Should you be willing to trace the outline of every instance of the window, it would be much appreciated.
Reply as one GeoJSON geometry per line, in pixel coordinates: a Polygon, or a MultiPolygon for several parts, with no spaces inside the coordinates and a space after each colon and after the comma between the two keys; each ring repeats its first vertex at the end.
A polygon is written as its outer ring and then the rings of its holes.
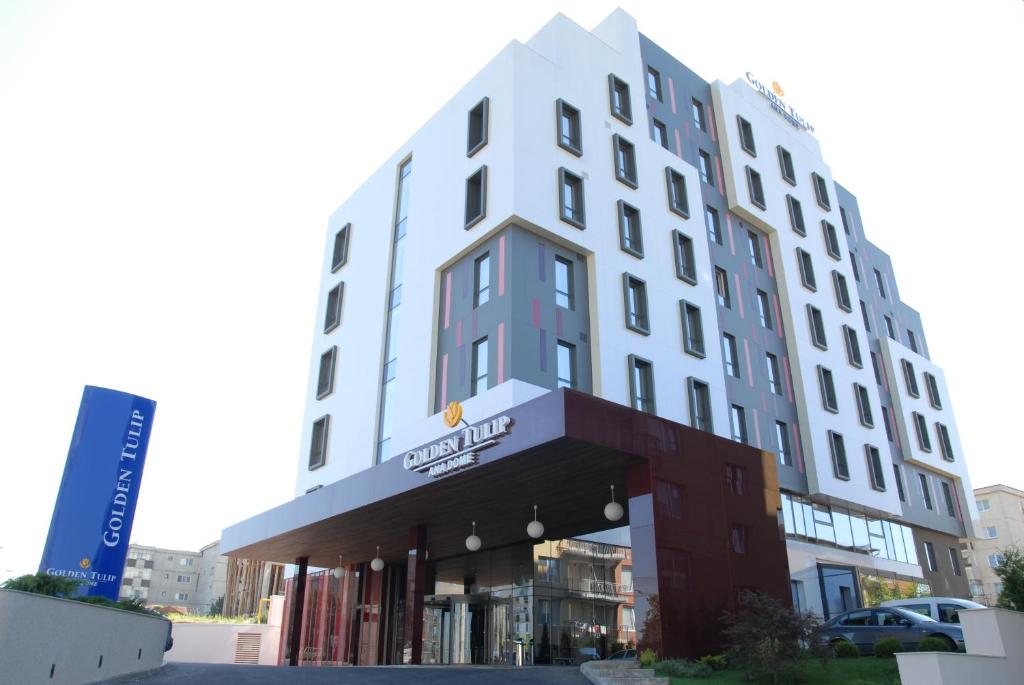
{"type": "Polygon", "coordinates": [[[742,149],[751,155],[756,157],[756,149],[752,127],[749,121],[738,115],[737,120],[740,137],[740,142],[742,149]]]}
{"type": "Polygon", "coordinates": [[[829,212],[831,208],[827,186],[825,179],[817,173],[812,173],[812,184],[814,188],[816,199],[819,206],[829,212]]]}
{"type": "Polygon", "coordinates": [[[862,425],[870,428],[874,426],[873,422],[873,418],[869,395],[866,387],[859,384],[854,384],[854,392],[857,403],[859,419],[862,425]]]}
{"type": "Polygon", "coordinates": [[[1003,556],[994,552],[993,554],[988,555],[988,562],[991,568],[998,568],[1002,564],[1003,560],[1003,556]]]}
{"type": "Polygon", "coordinates": [[[910,396],[916,398],[920,397],[919,389],[913,365],[910,361],[902,358],[901,365],[903,370],[907,391],[910,396]]]}
{"type": "Polygon", "coordinates": [[[334,380],[337,350],[337,346],[331,346],[328,350],[321,355],[319,369],[317,391],[316,398],[319,400],[331,394],[334,388],[334,380]]]}
{"type": "Polygon", "coordinates": [[[339,283],[328,292],[325,315],[324,326],[324,333],[328,333],[337,328],[340,322],[343,294],[343,283],[339,283]]]}
{"type": "Polygon", "coordinates": [[[837,397],[835,391],[832,371],[827,368],[820,365],[817,367],[819,384],[823,408],[827,411],[834,413],[838,413],[837,397]]]}
{"type": "Polygon", "coordinates": [[[759,319],[762,326],[767,329],[772,329],[772,317],[768,294],[761,290],[757,290],[757,302],[759,319]]]}
{"type": "Polygon", "coordinates": [[[691,102],[691,110],[694,123],[697,129],[701,131],[707,131],[706,117],[703,104],[694,97],[691,102]]]}
{"type": "Polygon", "coordinates": [[[333,247],[332,258],[331,273],[335,272],[347,263],[349,243],[349,239],[351,228],[351,223],[344,225],[335,235],[333,247]]]}
{"type": "Polygon", "coordinates": [[[709,153],[703,150],[699,150],[699,172],[702,183],[712,184],[712,178],[713,174],[712,169],[712,161],[709,153]]]}
{"type": "Polygon", "coordinates": [[[660,479],[653,479],[653,485],[655,504],[660,515],[675,520],[682,520],[684,511],[683,490],[678,484],[660,479]]]}
{"type": "Polygon", "coordinates": [[[766,353],[766,365],[770,391],[775,395],[782,395],[782,385],[781,383],[778,359],[773,353],[766,353]]]}
{"type": "Polygon", "coordinates": [[[932,572],[938,572],[938,566],[933,544],[927,540],[923,542],[928,570],[932,572]]]}
{"type": "Polygon", "coordinates": [[[876,285],[877,290],[880,297],[886,298],[886,291],[883,277],[881,273],[878,269],[873,269],[874,273],[876,285]]]}
{"type": "Polygon", "coordinates": [[[654,118],[652,125],[652,133],[654,141],[667,150],[669,146],[668,141],[668,135],[666,125],[654,118]]]}
{"type": "Polygon", "coordinates": [[[579,110],[563,100],[559,99],[556,102],[556,112],[558,136],[557,141],[559,146],[577,157],[582,156],[582,142],[581,115],[579,110]]]}
{"type": "Polygon", "coordinates": [[[802,236],[806,236],[806,230],[802,212],[801,203],[795,197],[787,194],[786,198],[788,211],[792,230],[802,236]]]}
{"type": "Polygon", "coordinates": [[[679,279],[694,285],[697,283],[697,275],[693,242],[691,238],[677,230],[673,231],[673,244],[675,253],[676,267],[676,274],[679,279]]]}
{"type": "Polygon", "coordinates": [[[766,209],[765,198],[760,174],[747,165],[746,172],[750,200],[752,204],[761,209],[766,209]]]}
{"type": "Polygon", "coordinates": [[[894,478],[897,488],[898,495],[901,502],[906,502],[905,494],[900,470],[897,464],[893,464],[894,478]]]}
{"type": "Polygon", "coordinates": [[[685,352],[696,357],[703,358],[705,354],[701,309],[695,305],[682,299],[680,303],[683,331],[683,340],[685,352]]]}
{"type": "Polygon", "coordinates": [[[797,182],[791,153],[780,145],[777,150],[781,174],[784,180],[791,185],[795,186],[797,182]]]}
{"type": "Polygon", "coordinates": [[[849,364],[859,369],[863,367],[858,338],[856,330],[849,326],[843,325],[843,335],[845,342],[847,356],[849,364]]]}
{"type": "Polygon", "coordinates": [[[175,596],[175,600],[178,601],[188,601],[189,597],[189,593],[176,593],[175,596]]]}
{"type": "Polygon", "coordinates": [[[984,534],[984,539],[996,539],[998,536],[997,526],[987,526],[983,528],[984,534]]]}
{"type": "Polygon", "coordinates": [[[660,102],[662,101],[662,92],[661,81],[659,72],[651,67],[648,67],[647,72],[647,84],[649,97],[660,102]]]}
{"type": "Polygon", "coordinates": [[[888,409],[884,406],[881,407],[882,410],[883,422],[888,442],[894,442],[894,437],[891,423],[888,409]]]}
{"type": "Polygon", "coordinates": [[[839,271],[833,269],[832,274],[836,303],[841,310],[848,312],[852,312],[852,303],[850,297],[846,279],[839,271]]]}
{"type": "Polygon", "coordinates": [[[948,516],[956,518],[956,512],[950,487],[947,482],[941,482],[941,488],[946,509],[948,516]]]}
{"type": "Polygon", "coordinates": [[[639,210],[619,199],[617,203],[620,243],[620,249],[638,258],[643,258],[642,234],[640,214],[639,210]]]}
{"type": "Polygon", "coordinates": [[[734,495],[743,496],[745,492],[745,469],[738,465],[726,463],[724,468],[726,487],[728,491],[734,495]]]}
{"type": "Polygon", "coordinates": [[[634,355],[629,355],[628,360],[630,380],[631,406],[637,410],[652,414],[656,414],[653,373],[653,366],[651,362],[634,355]]]}
{"type": "Polygon", "coordinates": [[[710,390],[707,383],[690,376],[687,381],[690,407],[689,406],[691,427],[708,432],[713,432],[713,425],[710,400],[710,390]]]}
{"type": "Polygon", "coordinates": [[[731,309],[731,300],[728,282],[728,277],[726,272],[719,267],[715,267],[715,282],[717,302],[719,306],[731,309]]]}
{"type": "Polygon", "coordinates": [[[815,346],[826,351],[827,348],[827,342],[823,320],[821,311],[812,305],[808,304],[807,309],[812,341],[815,346]]]}
{"type": "Polygon", "coordinates": [[[485,97],[474,107],[469,111],[468,120],[467,153],[467,157],[471,157],[478,151],[486,145],[488,141],[488,130],[489,98],[485,97]]]}
{"type": "Polygon", "coordinates": [[[471,387],[470,396],[473,397],[484,391],[488,388],[489,355],[488,354],[488,339],[485,337],[473,343],[472,350],[472,366],[471,387]]]}
{"type": "Polygon", "coordinates": [[[740,372],[736,341],[734,336],[728,333],[723,333],[722,338],[724,362],[726,374],[735,378],[740,378],[740,372]]]}
{"type": "Polygon", "coordinates": [[[466,180],[465,223],[464,229],[469,229],[483,219],[486,214],[486,193],[487,167],[483,166],[466,180]]]}
{"type": "Polygon", "coordinates": [[[613,151],[615,162],[615,176],[617,180],[632,188],[638,188],[638,183],[635,150],[635,146],[630,142],[617,134],[612,136],[613,151]]]}
{"type": "Polygon", "coordinates": [[[573,264],[569,261],[560,257],[555,257],[555,305],[561,307],[572,310],[574,307],[573,276],[573,264]]]}
{"type": "Polygon", "coordinates": [[[896,340],[895,330],[892,319],[887,315],[883,315],[887,336],[891,339],[896,340]]]}
{"type": "Polygon", "coordinates": [[[723,245],[723,240],[720,220],[718,211],[710,206],[705,206],[705,216],[707,228],[710,236],[713,241],[719,245],[723,245]]]}
{"type": "MultiPolygon", "coordinates": [[[[955,576],[961,576],[962,574],[959,557],[959,552],[953,548],[948,548],[950,563],[952,569],[955,576]]],[[[947,607],[948,607],[954,610],[950,612],[950,617],[943,617],[943,622],[959,622],[955,612],[956,607],[953,605],[940,605],[940,611],[947,607]]]]}
{"type": "Polygon", "coordinates": [[[748,231],[748,244],[752,265],[757,268],[763,268],[763,258],[759,235],[752,231],[748,231]]]}
{"type": "Polygon", "coordinates": [[[585,228],[584,194],[583,179],[570,172],[563,167],[559,169],[559,181],[560,215],[561,220],[581,229],[585,228]]]}
{"type": "Polygon", "coordinates": [[[842,480],[848,480],[850,479],[844,439],[842,435],[833,431],[828,431],[828,438],[833,468],[833,472],[835,477],[842,480]]]}
{"type": "Polygon", "coordinates": [[[872,487],[877,490],[882,491],[886,490],[884,475],[879,449],[871,445],[865,445],[866,456],[867,458],[872,487]]]}
{"type": "Polygon", "coordinates": [[[190,576],[188,575],[178,575],[177,578],[177,582],[180,583],[189,583],[190,581],[190,576]]]}
{"type": "Polygon", "coordinates": [[[850,229],[846,210],[842,207],[839,208],[842,223],[844,231],[847,235],[850,235],[850,229]]]}
{"type": "Polygon", "coordinates": [[[799,268],[801,277],[801,281],[804,287],[812,291],[816,291],[816,281],[813,268],[813,262],[810,253],[800,248],[797,248],[797,255],[799,268]]]}
{"type": "Polygon", "coordinates": [[[990,501],[986,499],[979,499],[975,501],[979,512],[985,511],[989,511],[991,508],[990,501]]]}
{"type": "Polygon", "coordinates": [[[745,415],[745,409],[741,406],[733,404],[731,407],[731,411],[730,415],[731,419],[732,439],[737,442],[746,444],[748,438],[745,415]]]}
{"type": "Polygon", "coordinates": [[[649,326],[646,291],[646,285],[644,281],[629,274],[623,274],[626,322],[627,328],[647,336],[650,331],[649,326]]]}
{"type": "Polygon", "coordinates": [[[776,421],[776,441],[778,454],[781,464],[792,467],[793,463],[789,435],[786,422],[776,421]]]}
{"type": "Polygon", "coordinates": [[[933,508],[931,493],[927,477],[924,473],[919,473],[919,482],[924,504],[928,510],[932,510],[933,508]]]}
{"type": "Polygon", "coordinates": [[[907,336],[908,342],[910,347],[913,352],[917,353],[919,352],[916,337],[913,331],[907,328],[907,336]]]}
{"type": "Polygon", "coordinates": [[[941,453],[944,460],[951,462],[955,461],[955,458],[947,426],[938,422],[935,424],[941,453]]]}
{"type": "Polygon", "coordinates": [[[872,329],[871,328],[870,321],[868,315],[866,306],[863,300],[860,300],[860,308],[862,313],[862,317],[865,328],[870,333],[872,329]]]}
{"type": "Polygon", "coordinates": [[[730,532],[730,545],[733,552],[737,554],[746,554],[750,547],[750,529],[748,526],[736,525],[732,525],[730,532]]]}
{"type": "Polygon", "coordinates": [[[879,356],[874,352],[869,352],[871,359],[876,382],[879,386],[883,384],[882,380],[880,364],[879,360],[879,356]]]}
{"type": "Polygon", "coordinates": [[[826,250],[829,256],[836,260],[841,260],[841,255],[837,232],[835,226],[827,221],[823,220],[821,222],[826,250]]]}
{"type": "Polygon", "coordinates": [[[308,462],[308,469],[312,470],[324,465],[326,460],[327,441],[328,437],[330,419],[330,415],[324,415],[314,422],[312,431],[308,462]]]}
{"type": "Polygon", "coordinates": [[[610,111],[613,116],[628,125],[632,124],[631,106],[629,88],[628,84],[617,77],[613,74],[609,74],[608,79],[609,83],[610,111]]]}
{"type": "Polygon", "coordinates": [[[928,372],[924,372],[924,376],[926,388],[931,406],[936,409],[942,409],[942,402],[937,383],[936,377],[932,374],[928,372]]]}
{"type": "Polygon", "coordinates": [[[849,254],[852,268],[856,281],[860,283],[861,278],[857,260],[853,251],[850,251],[849,254]]]}
{"type": "Polygon", "coordinates": [[[917,412],[913,412],[912,416],[916,431],[919,448],[925,452],[931,452],[931,443],[926,421],[924,416],[917,412]]]}
{"type": "Polygon", "coordinates": [[[474,308],[483,305],[489,301],[490,282],[490,261],[489,252],[476,259],[474,267],[474,308]]]}
{"type": "Polygon", "coordinates": [[[568,343],[562,341],[558,341],[557,346],[557,388],[576,388],[576,347],[568,343]]]}
{"type": "Polygon", "coordinates": [[[675,170],[670,167],[665,167],[666,179],[669,204],[669,210],[686,219],[690,217],[685,177],[675,170]]]}

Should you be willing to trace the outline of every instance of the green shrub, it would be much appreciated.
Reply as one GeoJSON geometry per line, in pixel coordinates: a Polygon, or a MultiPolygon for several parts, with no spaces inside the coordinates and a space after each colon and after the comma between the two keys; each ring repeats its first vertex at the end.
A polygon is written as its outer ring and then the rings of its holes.
{"type": "Polygon", "coordinates": [[[723,670],[727,667],[727,658],[723,655],[705,655],[698,660],[700,663],[708,665],[714,671],[723,670]]]}
{"type": "Polygon", "coordinates": [[[951,651],[948,642],[942,638],[932,636],[924,638],[918,645],[918,651],[925,652],[929,651],[940,652],[946,652],[951,651]]]}
{"type": "Polygon", "coordinates": [[[656,662],[653,666],[656,672],[661,675],[683,678],[695,678],[700,679],[709,677],[713,674],[713,670],[711,666],[707,664],[695,661],[677,660],[674,659],[656,662]]]}
{"type": "Polygon", "coordinates": [[[43,572],[35,573],[9,579],[3,583],[2,588],[57,597],[71,597],[80,584],[80,580],[66,577],[49,575],[43,572]]]}
{"type": "Polygon", "coordinates": [[[874,656],[882,658],[892,658],[895,653],[904,650],[902,643],[898,640],[894,638],[885,638],[874,644],[874,656]]]}
{"type": "Polygon", "coordinates": [[[657,660],[657,655],[652,649],[648,648],[643,650],[640,655],[640,663],[643,668],[651,668],[657,660]]]}
{"type": "Polygon", "coordinates": [[[841,640],[834,644],[833,650],[836,658],[855,658],[861,656],[858,647],[850,641],[846,640],[841,640]]]}

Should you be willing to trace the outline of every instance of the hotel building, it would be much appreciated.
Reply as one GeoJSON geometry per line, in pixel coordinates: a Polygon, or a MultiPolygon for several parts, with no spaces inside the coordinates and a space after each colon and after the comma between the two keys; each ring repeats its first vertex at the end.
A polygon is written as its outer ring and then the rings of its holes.
{"type": "Polygon", "coordinates": [[[635,642],[669,656],[698,656],[720,648],[717,616],[745,590],[759,590],[825,617],[896,594],[970,595],[959,561],[959,539],[972,535],[973,499],[944,375],[931,360],[919,314],[901,301],[890,259],[867,239],[855,196],[835,182],[810,125],[772,81],[752,72],[730,83],[707,82],[637,31],[636,21],[619,9],[589,32],[559,14],[526,43],[511,42],[358,189],[328,220],[295,500],[224,530],[222,548],[230,555],[298,565],[290,586],[285,651],[291,663],[475,663],[510,661],[520,643],[534,663],[570,661],[635,642]]]}

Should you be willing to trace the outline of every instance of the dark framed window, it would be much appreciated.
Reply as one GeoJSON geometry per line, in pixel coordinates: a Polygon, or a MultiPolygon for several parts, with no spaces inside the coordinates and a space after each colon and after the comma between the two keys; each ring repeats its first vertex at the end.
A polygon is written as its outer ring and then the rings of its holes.
{"type": "Polygon", "coordinates": [[[771,353],[766,353],[766,367],[769,384],[769,388],[772,394],[782,396],[782,385],[780,372],[780,368],[777,356],[771,353]]]}
{"type": "Polygon", "coordinates": [[[797,182],[792,156],[790,152],[780,145],[777,149],[781,175],[786,182],[795,187],[797,182]]]}
{"type": "Polygon", "coordinates": [[[831,208],[826,180],[821,175],[812,172],[812,184],[814,188],[816,200],[819,206],[829,212],[831,208]]]}
{"type": "Polygon", "coordinates": [[[936,409],[942,409],[942,405],[941,396],[938,388],[936,376],[928,372],[924,372],[925,384],[931,406],[936,409]]]}
{"type": "Polygon", "coordinates": [[[868,390],[865,386],[858,384],[854,384],[854,393],[857,403],[859,420],[862,425],[870,428],[874,427],[873,417],[868,390]]]}
{"type": "Polygon", "coordinates": [[[907,335],[908,343],[912,351],[919,354],[919,351],[915,333],[911,330],[907,328],[907,335]]]}
{"type": "Polygon", "coordinates": [[[760,239],[757,233],[753,231],[748,231],[748,247],[750,252],[751,264],[757,268],[763,268],[764,263],[760,239]]]}
{"type": "Polygon", "coordinates": [[[859,345],[859,341],[857,333],[855,329],[847,325],[843,325],[843,333],[848,361],[850,365],[856,368],[863,368],[862,356],[859,345]]]}
{"type": "Polygon", "coordinates": [[[622,200],[617,200],[617,211],[619,227],[620,249],[638,258],[643,258],[643,247],[640,211],[622,200]]]}
{"type": "Polygon", "coordinates": [[[879,355],[874,352],[869,352],[876,382],[879,385],[883,385],[883,383],[879,359],[879,355]]]}
{"type": "Polygon", "coordinates": [[[881,298],[886,299],[886,290],[884,282],[884,278],[882,274],[879,269],[874,269],[874,275],[876,284],[876,288],[878,293],[881,298]]]}
{"type": "Polygon", "coordinates": [[[866,305],[864,301],[860,299],[860,308],[862,313],[862,317],[863,321],[866,331],[870,333],[872,330],[869,317],[867,311],[866,305]]]}
{"type": "Polygon", "coordinates": [[[896,334],[894,325],[892,319],[887,315],[883,315],[887,336],[891,339],[896,340],[896,334]]]}
{"type": "Polygon", "coordinates": [[[472,397],[488,389],[489,355],[488,337],[483,337],[473,343],[472,350],[472,364],[471,387],[470,396],[472,397]]]}
{"type": "Polygon", "coordinates": [[[346,223],[335,235],[333,246],[332,256],[331,273],[335,272],[345,265],[348,259],[349,245],[351,230],[351,223],[346,223]]]}
{"type": "Polygon", "coordinates": [[[487,145],[488,139],[489,101],[489,97],[484,97],[479,103],[470,110],[468,116],[467,153],[467,157],[471,157],[482,148],[487,145]]]}
{"type": "Polygon", "coordinates": [[[329,438],[330,415],[325,415],[314,421],[311,436],[310,448],[308,458],[308,470],[313,470],[322,466],[326,463],[328,436],[329,438]]]}
{"type": "Polygon", "coordinates": [[[690,216],[689,206],[686,185],[686,180],[684,176],[670,167],[665,168],[669,210],[687,220],[690,216]]]}
{"type": "Polygon", "coordinates": [[[730,417],[732,437],[733,441],[745,444],[748,444],[748,436],[745,413],[745,408],[739,405],[732,404],[730,410],[730,417]]]}
{"type": "Polygon", "coordinates": [[[648,67],[647,72],[647,82],[648,96],[660,102],[663,100],[660,73],[652,67],[648,67]]]}
{"type": "Polygon", "coordinates": [[[319,367],[316,399],[321,399],[331,394],[334,389],[334,383],[337,352],[337,346],[332,346],[321,355],[319,367]]]}
{"type": "Polygon", "coordinates": [[[745,467],[733,464],[726,463],[724,466],[724,473],[727,490],[732,494],[738,496],[744,496],[746,489],[745,485],[746,481],[745,467]]]}
{"type": "Polygon", "coordinates": [[[635,147],[631,142],[615,133],[612,137],[613,152],[615,163],[615,176],[618,181],[634,189],[638,187],[637,167],[636,162],[635,147]]]}
{"type": "Polygon", "coordinates": [[[713,424],[710,399],[710,389],[707,383],[694,377],[688,377],[687,382],[691,427],[708,432],[713,432],[713,424]]]}
{"type": "Polygon", "coordinates": [[[844,207],[839,208],[842,225],[846,234],[850,236],[850,228],[847,213],[844,207]]]}
{"type": "Polygon", "coordinates": [[[563,149],[578,157],[582,155],[582,139],[581,116],[580,110],[559,98],[556,102],[557,144],[563,149]]]}
{"type": "Polygon", "coordinates": [[[485,164],[466,180],[465,219],[465,229],[469,229],[485,218],[486,214],[487,168],[485,164]]]}
{"type": "Polygon", "coordinates": [[[705,358],[705,346],[701,311],[698,306],[684,300],[680,300],[680,310],[683,332],[684,351],[688,354],[701,358],[705,358]]]}
{"type": "Polygon", "coordinates": [[[562,167],[558,171],[560,210],[560,217],[562,221],[581,229],[585,229],[584,187],[582,178],[562,167]]]}
{"type": "Polygon", "coordinates": [[[830,369],[820,365],[817,366],[819,385],[823,408],[832,413],[838,413],[837,395],[835,391],[833,375],[830,369]]]}
{"type": "Polygon", "coordinates": [[[698,166],[700,177],[702,182],[713,186],[713,180],[712,160],[710,154],[703,150],[699,150],[698,166]]]}
{"type": "Polygon", "coordinates": [[[856,257],[854,252],[850,250],[850,259],[855,279],[859,283],[861,280],[860,272],[856,257]]]}
{"type": "Polygon", "coordinates": [[[324,323],[324,333],[329,333],[340,325],[344,283],[340,282],[328,292],[324,323]]]}
{"type": "Polygon", "coordinates": [[[750,122],[745,119],[741,116],[737,115],[737,121],[741,145],[742,149],[752,156],[757,157],[756,148],[753,131],[750,122]]]}
{"type": "Polygon", "coordinates": [[[628,360],[630,383],[631,407],[637,410],[656,415],[656,408],[653,369],[653,363],[635,355],[629,355],[628,360]]]}
{"type": "Polygon", "coordinates": [[[629,87],[627,83],[613,74],[609,74],[608,78],[610,105],[610,111],[611,115],[628,125],[632,125],[632,113],[629,87]]]}
{"type": "Polygon", "coordinates": [[[787,423],[776,421],[776,443],[778,456],[781,464],[788,466],[793,466],[793,459],[787,423]]]}
{"type": "Polygon", "coordinates": [[[653,119],[652,124],[652,134],[653,140],[665,149],[669,148],[667,125],[657,119],[653,119]]]}
{"type": "Polygon", "coordinates": [[[705,219],[710,238],[718,245],[723,245],[723,240],[722,231],[719,213],[716,209],[710,206],[705,206],[705,219]]]}
{"type": "Polygon", "coordinates": [[[883,418],[883,422],[888,442],[894,442],[894,437],[888,408],[883,405],[881,408],[881,413],[883,418]]]}
{"type": "Polygon", "coordinates": [[[801,202],[791,195],[787,194],[786,199],[788,212],[792,230],[802,236],[806,236],[806,229],[803,216],[801,202]]]}
{"type": "Polygon", "coordinates": [[[915,371],[912,363],[906,359],[902,359],[901,364],[903,371],[907,392],[912,397],[919,398],[920,394],[915,371]]]}
{"type": "Polygon", "coordinates": [[[926,541],[923,544],[925,550],[926,564],[930,572],[938,572],[937,558],[935,553],[933,543],[926,541]]]}
{"type": "Polygon", "coordinates": [[[769,329],[773,329],[773,324],[771,308],[769,301],[769,297],[767,293],[758,289],[756,292],[756,299],[757,303],[759,320],[763,328],[769,329]]]}
{"type": "Polygon", "coordinates": [[[901,502],[906,502],[906,498],[903,483],[902,476],[898,464],[893,464],[894,479],[897,489],[898,497],[901,502]]]}
{"type": "Polygon", "coordinates": [[[649,335],[650,331],[649,325],[646,286],[645,281],[629,274],[624,272],[623,279],[626,324],[627,328],[644,335],[649,335]]]}
{"type": "Polygon", "coordinates": [[[557,388],[576,388],[577,384],[576,367],[576,347],[569,343],[559,340],[557,344],[557,388]]]}
{"type": "Polygon", "coordinates": [[[691,101],[691,112],[695,126],[699,131],[707,131],[707,127],[706,116],[703,104],[694,97],[691,101]]]}
{"type": "Polygon", "coordinates": [[[810,253],[801,248],[797,248],[797,257],[802,285],[809,290],[816,291],[816,280],[813,267],[813,262],[810,253]]]}
{"type": "Polygon", "coordinates": [[[719,267],[715,267],[715,281],[716,297],[718,305],[731,310],[731,300],[727,273],[719,267]]]}
{"type": "Polygon", "coordinates": [[[944,503],[946,507],[947,514],[951,517],[956,517],[956,512],[950,487],[948,483],[943,481],[940,485],[943,495],[944,503]]]}
{"type": "Polygon", "coordinates": [[[951,462],[955,462],[955,455],[952,446],[948,428],[944,423],[936,422],[935,426],[941,453],[944,460],[951,462]]]}
{"type": "Polygon", "coordinates": [[[815,346],[824,350],[828,350],[826,335],[821,310],[808,303],[807,310],[812,342],[815,346]]]}
{"type": "Polygon", "coordinates": [[[922,473],[919,473],[919,482],[924,504],[928,510],[933,510],[933,505],[931,492],[926,474],[922,473]]]}
{"type": "Polygon", "coordinates": [[[737,346],[735,336],[729,333],[722,333],[723,358],[726,375],[736,378],[741,378],[737,346]]]}
{"type": "MultiPolygon", "coordinates": [[[[947,547],[951,566],[954,576],[961,576],[962,572],[959,559],[959,551],[954,548],[948,548],[947,547]]],[[[950,615],[955,615],[955,611],[960,607],[956,605],[944,605],[951,608],[952,614],[950,615]]],[[[953,620],[951,617],[949,620],[953,620]]]]}
{"type": "Polygon", "coordinates": [[[481,306],[489,301],[490,285],[490,257],[488,252],[476,259],[474,265],[474,308],[481,306]]]}
{"type": "Polygon", "coordinates": [[[750,199],[751,203],[762,210],[766,208],[764,192],[760,174],[749,166],[746,166],[746,174],[750,199]]]}
{"type": "Polygon", "coordinates": [[[697,274],[693,241],[690,237],[675,229],[672,234],[673,236],[673,247],[675,256],[676,272],[677,278],[693,285],[697,284],[697,274]]]}
{"type": "Polygon", "coordinates": [[[821,223],[826,251],[829,256],[836,260],[841,260],[841,250],[836,229],[834,225],[822,219],[821,223]]]}
{"type": "Polygon", "coordinates": [[[880,452],[877,447],[870,445],[865,445],[865,450],[872,489],[873,488],[880,491],[886,491],[885,479],[880,452]]]}
{"type": "Polygon", "coordinates": [[[838,479],[843,480],[849,480],[850,477],[844,439],[842,435],[833,431],[828,431],[828,439],[834,476],[838,479]]]}
{"type": "Polygon", "coordinates": [[[832,270],[832,276],[836,302],[837,306],[842,310],[848,312],[852,312],[852,305],[846,279],[838,270],[832,270]]]}
{"type": "Polygon", "coordinates": [[[931,452],[932,450],[930,437],[926,420],[924,416],[918,412],[912,412],[912,418],[915,428],[919,448],[924,452],[931,452]]]}
{"type": "Polygon", "coordinates": [[[569,260],[556,256],[555,261],[555,305],[570,310],[574,309],[573,265],[569,260]]]}

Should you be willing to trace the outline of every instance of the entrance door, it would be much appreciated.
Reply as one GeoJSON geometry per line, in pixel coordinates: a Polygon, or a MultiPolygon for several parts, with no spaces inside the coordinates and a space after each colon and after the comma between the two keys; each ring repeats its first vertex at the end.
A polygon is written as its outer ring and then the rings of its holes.
{"type": "Polygon", "coordinates": [[[511,607],[508,599],[492,599],[488,596],[468,595],[430,596],[424,598],[424,620],[422,664],[471,664],[510,663],[513,658],[511,640],[511,607]]]}
{"type": "Polygon", "coordinates": [[[819,578],[822,595],[823,612],[826,620],[845,611],[860,607],[860,603],[857,599],[858,595],[855,571],[853,567],[818,564],[819,578]]]}

